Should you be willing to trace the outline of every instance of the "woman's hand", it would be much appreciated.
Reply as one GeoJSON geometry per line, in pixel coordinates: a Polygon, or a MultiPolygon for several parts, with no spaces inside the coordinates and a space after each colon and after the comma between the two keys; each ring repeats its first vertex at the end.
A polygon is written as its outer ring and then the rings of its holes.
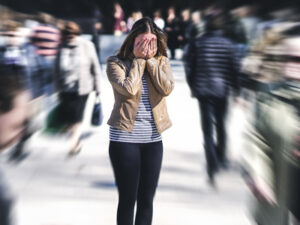
{"type": "Polygon", "coordinates": [[[148,47],[150,40],[146,39],[142,39],[142,40],[136,42],[134,46],[133,53],[136,58],[141,58],[145,59],[147,58],[148,48],[148,47]]]}
{"type": "Polygon", "coordinates": [[[152,38],[149,44],[148,44],[147,59],[151,58],[155,56],[157,52],[157,40],[156,38],[152,38]]]}

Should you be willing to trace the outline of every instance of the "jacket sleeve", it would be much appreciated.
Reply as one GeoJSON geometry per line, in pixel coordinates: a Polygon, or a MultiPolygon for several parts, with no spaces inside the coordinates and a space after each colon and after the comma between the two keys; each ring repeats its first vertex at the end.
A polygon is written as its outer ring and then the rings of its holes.
{"type": "Polygon", "coordinates": [[[231,78],[231,82],[234,92],[235,96],[239,96],[240,92],[240,81],[241,77],[240,60],[238,54],[238,49],[232,44],[230,49],[231,59],[231,74],[232,74],[231,78]]]}
{"type": "Polygon", "coordinates": [[[174,88],[174,82],[172,72],[169,61],[167,57],[163,57],[160,61],[154,58],[148,59],[147,62],[147,71],[149,72],[152,82],[159,93],[163,95],[163,96],[167,96],[171,93],[174,88]]]}
{"type": "Polygon", "coordinates": [[[141,87],[141,83],[142,77],[144,73],[146,61],[143,59],[134,59],[132,63],[127,76],[127,73],[125,65],[122,65],[122,63],[118,58],[113,56],[114,57],[109,57],[107,61],[107,75],[110,82],[115,90],[121,94],[128,97],[131,97],[137,94],[138,91],[141,87]]]}
{"type": "Polygon", "coordinates": [[[93,44],[92,43],[90,47],[91,57],[91,65],[92,73],[94,81],[94,88],[96,91],[96,92],[100,94],[100,78],[102,73],[101,70],[98,58],[96,51],[96,50],[93,44]]]}

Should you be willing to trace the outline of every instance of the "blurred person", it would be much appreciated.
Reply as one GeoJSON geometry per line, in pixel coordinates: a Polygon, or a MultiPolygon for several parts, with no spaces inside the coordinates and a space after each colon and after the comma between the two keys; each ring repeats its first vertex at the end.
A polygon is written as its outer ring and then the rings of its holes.
{"type": "Polygon", "coordinates": [[[161,29],[163,30],[165,26],[165,22],[163,18],[162,17],[161,12],[160,10],[156,10],[153,15],[153,19],[155,24],[161,29]]]}
{"type": "MultiPolygon", "coordinates": [[[[226,24],[225,33],[226,31],[226,36],[232,40],[233,42],[237,44],[238,47],[239,45],[241,49],[246,48],[247,43],[246,34],[245,30],[242,23],[241,24],[240,18],[236,15],[235,14],[235,10],[232,10],[228,16],[228,21],[226,24]]],[[[253,38],[257,39],[257,36],[253,37],[253,38]]]]}
{"type": "Polygon", "coordinates": [[[24,41],[25,38],[23,34],[20,32],[21,24],[15,21],[9,20],[4,22],[2,29],[3,29],[0,34],[4,39],[3,46],[0,47],[0,66],[4,67],[9,66],[13,67],[17,70],[21,70],[23,71],[22,75],[22,79],[25,83],[28,89],[31,89],[31,82],[30,75],[28,69],[28,65],[27,52],[26,45],[24,41]]]}
{"type": "Polygon", "coordinates": [[[3,44],[0,48],[0,64],[3,65],[15,65],[24,66],[26,62],[25,57],[22,39],[22,35],[20,31],[18,30],[21,26],[22,25],[17,22],[12,20],[9,20],[4,22],[1,34],[1,36],[3,39],[3,44]]]}
{"type": "Polygon", "coordinates": [[[28,47],[28,43],[22,41],[23,35],[18,31],[21,25],[13,21],[6,21],[2,35],[6,35],[7,37],[6,45],[3,48],[0,55],[0,68],[9,68],[14,71],[14,74],[18,74],[18,79],[20,79],[23,85],[25,90],[29,92],[31,104],[31,111],[32,115],[26,122],[27,124],[24,130],[21,138],[18,142],[14,147],[12,152],[11,159],[18,161],[24,158],[26,154],[24,148],[28,140],[36,131],[42,127],[41,122],[37,119],[40,114],[44,110],[44,106],[42,103],[42,99],[38,98],[35,95],[36,82],[33,77],[31,68],[32,64],[30,51],[28,47]]]}
{"type": "Polygon", "coordinates": [[[56,61],[56,78],[55,76],[56,89],[59,94],[59,100],[58,111],[59,116],[58,121],[65,125],[67,130],[71,131],[71,149],[69,153],[70,155],[74,155],[80,152],[81,148],[80,138],[82,131],[82,124],[83,113],[89,93],[95,90],[98,97],[100,93],[100,80],[101,72],[99,63],[94,45],[89,41],[84,39],[79,36],[81,32],[79,26],[73,22],[66,22],[65,26],[62,32],[62,43],[59,49],[56,61]]]}
{"type": "Polygon", "coordinates": [[[115,36],[119,36],[125,33],[127,30],[125,19],[125,15],[123,10],[120,4],[119,3],[115,3],[114,6],[114,20],[115,18],[114,27],[114,34],[115,36]]]}
{"type": "Polygon", "coordinates": [[[228,102],[228,98],[232,87],[237,96],[239,86],[238,83],[238,75],[239,69],[236,63],[235,55],[236,51],[232,42],[223,35],[222,29],[224,17],[220,14],[209,17],[206,23],[206,29],[207,33],[202,36],[191,43],[187,52],[186,61],[187,82],[191,89],[192,95],[197,98],[200,106],[202,127],[204,138],[204,146],[207,164],[207,171],[210,183],[214,185],[214,176],[220,165],[227,168],[226,145],[226,121],[228,102]],[[214,123],[216,127],[217,143],[214,140],[214,123]]]}
{"type": "MultiPolygon", "coordinates": [[[[0,159],[6,153],[10,154],[11,153],[9,149],[14,145],[21,139],[26,128],[26,122],[30,115],[31,108],[29,104],[29,94],[24,87],[20,74],[13,69],[5,69],[9,67],[1,66],[0,71],[0,159]]],[[[0,164],[0,225],[11,225],[15,224],[13,213],[14,205],[14,198],[10,188],[5,178],[4,173],[2,170],[0,164]]]]}
{"type": "Polygon", "coordinates": [[[18,70],[13,67],[9,66],[1,66],[0,69],[1,74],[0,75],[0,113],[0,151],[14,144],[20,140],[24,132],[25,128],[26,121],[28,120],[31,110],[30,111],[28,105],[30,98],[30,94],[26,89],[22,77],[22,73],[18,70]]]}
{"type": "Polygon", "coordinates": [[[252,64],[247,64],[248,72],[252,75],[256,82],[253,87],[256,92],[255,101],[255,111],[248,134],[249,144],[247,143],[249,153],[245,159],[245,180],[253,194],[253,198],[251,203],[253,216],[257,224],[261,225],[268,224],[280,225],[291,224],[295,225],[299,224],[300,214],[299,206],[300,198],[299,192],[300,184],[299,130],[300,126],[299,122],[300,108],[300,82],[299,53],[300,46],[299,37],[288,34],[300,28],[298,24],[291,26],[284,23],[279,24],[268,31],[269,35],[264,35],[263,45],[263,49],[260,60],[253,61],[252,64]],[[289,219],[288,212],[292,215],[292,219],[289,219]],[[255,69],[259,65],[259,70],[255,69]]]}
{"type": "Polygon", "coordinates": [[[201,12],[199,11],[193,11],[191,15],[191,21],[187,27],[185,31],[185,38],[186,42],[183,51],[183,58],[185,73],[187,73],[186,61],[187,53],[188,50],[191,43],[196,39],[203,35],[205,31],[205,24],[203,20],[201,18],[201,12]]]}
{"type": "Polygon", "coordinates": [[[179,21],[177,17],[176,16],[175,8],[174,7],[170,7],[168,10],[168,14],[165,26],[165,31],[167,34],[168,38],[167,42],[169,50],[170,50],[171,58],[171,59],[175,59],[175,51],[178,46],[179,42],[178,41],[178,33],[180,29],[179,26],[179,21]]]}
{"type": "MultiPolygon", "coordinates": [[[[279,98],[283,96],[284,97],[283,101],[287,100],[288,108],[290,114],[286,115],[291,117],[290,118],[294,119],[293,123],[285,125],[291,125],[287,129],[293,134],[287,138],[288,144],[284,145],[286,151],[284,155],[288,165],[287,173],[288,175],[288,180],[287,184],[288,188],[287,195],[287,207],[291,214],[291,221],[292,225],[300,225],[300,192],[299,194],[300,186],[300,66],[299,68],[300,56],[299,52],[300,50],[300,39],[299,34],[295,37],[292,37],[285,40],[284,43],[285,51],[287,52],[285,62],[284,70],[286,81],[286,85],[284,89],[279,95],[279,98]]],[[[299,29],[299,24],[297,24],[294,30],[298,33],[299,29]]]]}
{"type": "Polygon", "coordinates": [[[174,87],[174,83],[170,65],[167,57],[166,34],[159,28],[155,24],[152,19],[146,17],[136,22],[128,36],[121,47],[117,55],[108,58],[107,67],[107,74],[113,88],[115,99],[114,107],[110,118],[108,122],[110,126],[110,140],[109,153],[118,189],[119,197],[117,220],[117,225],[133,225],[135,203],[137,206],[135,221],[135,225],[152,224],[153,205],[153,201],[162,163],[163,147],[161,133],[172,125],[167,112],[165,97],[171,93],[174,87]]]}
{"type": "Polygon", "coordinates": [[[191,15],[191,22],[188,26],[185,33],[185,38],[186,38],[188,42],[190,42],[194,40],[204,34],[205,23],[204,22],[201,18],[201,12],[199,11],[193,11],[191,15]]]}
{"type": "Polygon", "coordinates": [[[246,5],[236,9],[232,12],[239,20],[243,28],[245,34],[246,42],[247,45],[251,45],[253,41],[254,40],[255,40],[258,35],[258,26],[261,21],[257,15],[258,6],[254,5],[246,5]]]}
{"type": "MultiPolygon", "coordinates": [[[[92,42],[93,42],[96,49],[97,55],[100,63],[100,33],[104,32],[103,31],[103,16],[101,11],[97,5],[95,4],[93,13],[94,27],[92,37],[92,42]]],[[[101,67],[101,64],[100,65],[101,67]]]]}
{"type": "Polygon", "coordinates": [[[129,32],[132,28],[132,27],[136,21],[137,21],[143,17],[143,15],[141,11],[135,11],[135,13],[134,11],[128,19],[127,22],[127,31],[129,32]]]}
{"type": "Polygon", "coordinates": [[[187,30],[191,23],[191,14],[190,9],[185,9],[181,11],[181,19],[179,21],[179,27],[178,38],[177,38],[179,43],[179,47],[183,48],[187,42],[186,35],[187,30]]]}
{"type": "Polygon", "coordinates": [[[47,100],[51,94],[52,95],[54,91],[53,83],[54,79],[54,66],[55,58],[57,54],[60,41],[60,34],[58,29],[53,25],[54,21],[51,15],[43,13],[40,13],[38,18],[39,22],[39,25],[33,28],[31,36],[31,44],[33,48],[30,49],[32,53],[32,78],[34,85],[34,96],[36,97],[45,96],[47,100]]]}

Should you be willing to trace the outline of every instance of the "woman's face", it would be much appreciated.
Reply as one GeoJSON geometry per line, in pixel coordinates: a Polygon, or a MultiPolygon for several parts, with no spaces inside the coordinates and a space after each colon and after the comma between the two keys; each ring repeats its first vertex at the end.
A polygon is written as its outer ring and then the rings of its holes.
{"type": "Polygon", "coordinates": [[[153,39],[156,40],[157,40],[157,39],[156,35],[152,33],[149,31],[148,32],[140,34],[135,38],[134,47],[138,42],[146,40],[150,40],[149,41],[153,39]]]}

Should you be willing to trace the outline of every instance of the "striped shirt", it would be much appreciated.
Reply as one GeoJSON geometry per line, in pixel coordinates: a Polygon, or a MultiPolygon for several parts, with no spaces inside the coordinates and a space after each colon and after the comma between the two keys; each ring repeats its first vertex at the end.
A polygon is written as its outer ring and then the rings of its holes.
{"type": "Polygon", "coordinates": [[[57,54],[58,48],[60,41],[60,35],[59,30],[53,27],[45,25],[41,25],[34,28],[33,33],[31,38],[33,45],[37,47],[36,54],[43,56],[54,56],[57,54]]]}
{"type": "Polygon", "coordinates": [[[150,103],[147,85],[146,80],[143,75],[142,82],[142,93],[135,122],[133,128],[131,132],[124,131],[110,126],[110,141],[122,142],[133,143],[148,143],[157,142],[162,140],[161,136],[158,132],[154,120],[152,110],[150,103]]]}

